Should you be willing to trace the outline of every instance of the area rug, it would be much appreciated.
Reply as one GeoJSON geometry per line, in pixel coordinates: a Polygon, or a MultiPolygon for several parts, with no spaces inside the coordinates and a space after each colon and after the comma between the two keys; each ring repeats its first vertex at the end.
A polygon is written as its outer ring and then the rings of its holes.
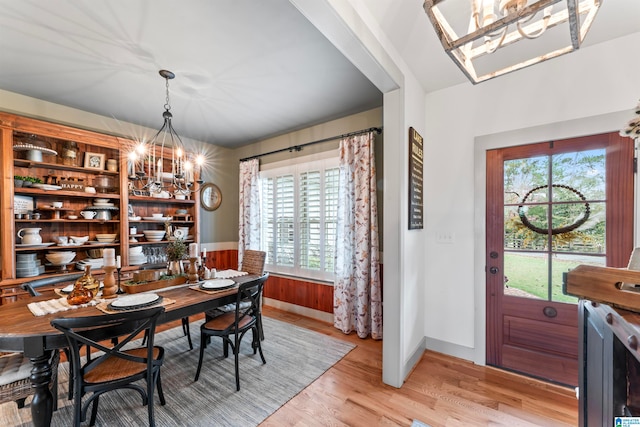
{"type": "MultiPolygon", "coordinates": [[[[191,323],[191,327],[194,350],[188,351],[188,343],[180,327],[163,332],[156,336],[156,343],[166,348],[165,362],[162,368],[162,383],[167,404],[161,407],[156,394],[155,414],[157,426],[256,426],[305,388],[354,348],[352,344],[283,322],[263,317],[265,337],[263,349],[267,364],[263,365],[258,354],[253,356],[250,335],[244,338],[241,349],[240,364],[241,391],[236,392],[233,357],[225,359],[222,354],[221,340],[213,338],[206,350],[201,374],[198,382],[193,381],[198,359],[200,321],[191,323]]],[[[129,390],[118,390],[100,397],[97,426],[127,426],[148,425],[147,411],[137,393],[129,390]]],[[[59,408],[53,415],[52,426],[67,426],[72,424],[72,402],[67,399],[68,387],[68,364],[64,363],[59,366],[59,408]]],[[[18,410],[14,402],[0,405],[0,426],[31,426],[30,405],[18,410]]]]}

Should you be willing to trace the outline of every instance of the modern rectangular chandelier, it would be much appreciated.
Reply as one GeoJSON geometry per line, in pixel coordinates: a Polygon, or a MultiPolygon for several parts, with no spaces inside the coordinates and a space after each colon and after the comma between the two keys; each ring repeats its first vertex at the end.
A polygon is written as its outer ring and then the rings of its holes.
{"type": "Polygon", "coordinates": [[[475,84],[551,59],[578,49],[583,41],[603,0],[425,0],[423,6],[445,50],[471,82],[475,84]]]}

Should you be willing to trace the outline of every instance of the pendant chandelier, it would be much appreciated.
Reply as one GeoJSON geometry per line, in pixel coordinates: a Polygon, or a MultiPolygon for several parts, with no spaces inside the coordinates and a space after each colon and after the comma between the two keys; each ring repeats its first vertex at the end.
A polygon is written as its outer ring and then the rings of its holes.
{"type": "Polygon", "coordinates": [[[445,50],[471,82],[475,84],[577,50],[583,41],[603,0],[425,0],[423,6],[445,50]]]}
{"type": "Polygon", "coordinates": [[[175,78],[175,74],[167,70],[160,70],[158,74],[165,79],[166,95],[163,116],[164,122],[162,126],[149,142],[139,144],[129,155],[129,179],[138,183],[133,185],[136,190],[146,192],[152,195],[167,191],[174,194],[188,195],[199,190],[202,183],[201,171],[204,160],[203,155],[193,156],[186,152],[182,141],[172,125],[172,116],[169,94],[169,80],[175,78]]]}

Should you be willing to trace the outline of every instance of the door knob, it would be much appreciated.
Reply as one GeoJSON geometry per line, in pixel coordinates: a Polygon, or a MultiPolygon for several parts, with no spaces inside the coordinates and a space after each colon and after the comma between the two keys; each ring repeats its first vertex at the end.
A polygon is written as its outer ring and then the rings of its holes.
{"type": "Polygon", "coordinates": [[[490,267],[489,272],[492,274],[497,274],[499,272],[499,268],[494,266],[492,267],[490,267]]]}

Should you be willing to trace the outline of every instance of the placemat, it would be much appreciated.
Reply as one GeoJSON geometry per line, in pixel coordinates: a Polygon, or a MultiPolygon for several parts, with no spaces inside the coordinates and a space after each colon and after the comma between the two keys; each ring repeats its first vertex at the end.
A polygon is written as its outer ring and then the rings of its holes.
{"type": "Polygon", "coordinates": [[[136,309],[128,310],[112,310],[107,307],[115,299],[103,300],[95,307],[107,314],[121,314],[125,312],[144,310],[152,308],[162,306],[166,306],[175,303],[175,301],[169,298],[163,297],[161,303],[136,309]]]}
{"type": "Polygon", "coordinates": [[[219,293],[228,291],[228,290],[237,288],[238,284],[231,286],[227,288],[218,290],[214,290],[204,289],[200,288],[200,285],[196,284],[197,285],[193,285],[189,286],[189,289],[191,289],[209,294],[211,295],[219,293]]]}
{"type": "Polygon", "coordinates": [[[91,306],[95,306],[99,304],[100,300],[93,299],[89,303],[78,305],[70,305],[65,297],[62,298],[30,303],[27,306],[34,316],[43,316],[49,314],[91,306]]]}

